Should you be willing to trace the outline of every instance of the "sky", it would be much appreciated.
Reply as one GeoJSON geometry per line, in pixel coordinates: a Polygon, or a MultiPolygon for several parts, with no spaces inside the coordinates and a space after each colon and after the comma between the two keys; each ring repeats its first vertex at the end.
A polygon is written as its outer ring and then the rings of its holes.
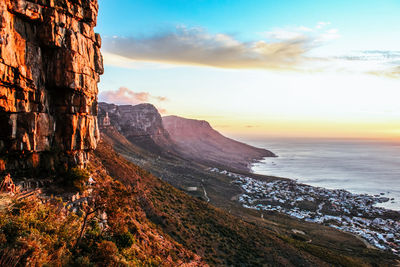
{"type": "Polygon", "coordinates": [[[105,72],[99,85],[99,100],[119,104],[134,104],[149,102],[155,105],[163,115],[178,115],[183,117],[206,120],[219,131],[230,136],[259,138],[268,137],[393,138],[400,141],[400,0],[367,1],[310,1],[300,0],[292,1],[186,0],[164,1],[99,0],[99,11],[98,24],[95,30],[101,34],[105,72]]]}

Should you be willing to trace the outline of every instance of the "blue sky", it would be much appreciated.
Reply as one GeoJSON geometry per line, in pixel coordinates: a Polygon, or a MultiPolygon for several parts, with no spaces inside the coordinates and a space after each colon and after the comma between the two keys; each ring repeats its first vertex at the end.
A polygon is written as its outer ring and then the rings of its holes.
{"type": "Polygon", "coordinates": [[[219,130],[232,135],[273,135],[363,137],[391,137],[400,135],[400,113],[393,99],[399,98],[400,58],[400,1],[235,1],[231,0],[209,1],[121,1],[99,0],[100,9],[96,31],[103,36],[103,53],[105,61],[105,73],[99,86],[100,100],[134,104],[145,101],[153,102],[163,113],[209,120],[219,130]]]}
{"type": "Polygon", "coordinates": [[[158,1],[149,0],[143,1],[122,0],[116,1],[100,0],[100,10],[98,27],[95,29],[103,35],[111,36],[116,35],[128,36],[137,35],[150,35],[156,32],[166,30],[181,24],[191,27],[202,27],[213,33],[225,33],[232,34],[243,40],[251,40],[261,33],[269,29],[301,25],[311,27],[320,21],[329,21],[336,27],[341,29],[341,34],[345,36],[347,43],[354,42],[355,49],[369,49],[371,45],[379,44],[378,49],[396,49],[395,44],[386,41],[388,37],[393,38],[394,33],[400,33],[399,15],[400,11],[400,2],[395,0],[368,0],[306,1],[302,0],[282,1],[254,0],[250,1],[218,0],[213,1],[199,0],[180,0],[170,1],[166,0],[158,1]],[[363,44],[358,38],[373,42],[373,44],[363,44]]]}

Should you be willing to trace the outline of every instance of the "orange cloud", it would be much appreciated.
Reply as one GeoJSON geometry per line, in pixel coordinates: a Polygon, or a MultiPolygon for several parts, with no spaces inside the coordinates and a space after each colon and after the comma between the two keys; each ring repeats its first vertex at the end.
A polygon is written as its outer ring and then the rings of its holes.
{"type": "Polygon", "coordinates": [[[167,101],[167,98],[163,96],[154,96],[147,92],[135,92],[125,87],[121,87],[117,90],[112,92],[112,90],[100,92],[99,96],[99,100],[104,102],[118,104],[136,105],[141,103],[156,102],[162,102],[167,101]]]}
{"type": "Polygon", "coordinates": [[[160,114],[163,115],[167,114],[168,113],[166,109],[162,108],[157,108],[160,114]]]}

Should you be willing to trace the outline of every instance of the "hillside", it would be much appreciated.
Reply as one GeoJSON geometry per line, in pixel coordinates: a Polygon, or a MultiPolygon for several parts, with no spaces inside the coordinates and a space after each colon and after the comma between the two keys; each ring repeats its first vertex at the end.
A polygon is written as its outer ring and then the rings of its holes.
{"type": "Polygon", "coordinates": [[[240,170],[249,170],[250,163],[255,161],[260,160],[264,157],[275,157],[273,153],[267,150],[254,147],[231,139],[224,136],[212,128],[208,122],[184,118],[176,116],[167,116],[163,118],[163,124],[165,128],[169,133],[177,148],[181,155],[188,158],[214,166],[228,166],[240,170]]]}
{"type": "Polygon", "coordinates": [[[342,247],[331,242],[339,237],[342,239],[347,235],[321,227],[314,229],[316,236],[321,235],[327,238],[325,245],[312,242],[277,227],[280,223],[291,226],[292,222],[283,216],[278,221],[262,224],[257,221],[238,217],[188,195],[155,177],[117,154],[109,143],[101,141],[94,153],[86,171],[73,172],[76,182],[83,177],[89,177],[93,180],[76,200],[67,200],[68,187],[59,187],[61,181],[56,178],[50,188],[43,189],[57,196],[42,195],[14,201],[12,205],[0,211],[0,266],[23,266],[27,264],[66,266],[216,266],[332,266],[393,266],[396,262],[394,257],[376,250],[367,249],[356,239],[344,239],[342,247]]]}
{"type": "MultiPolygon", "coordinates": [[[[235,216],[231,215],[200,200],[195,199],[178,190],[166,183],[146,173],[114,152],[109,144],[101,143],[99,147],[95,152],[96,161],[100,161],[110,175],[124,184],[135,188],[135,194],[148,219],[176,241],[203,258],[209,265],[240,265],[255,266],[265,264],[277,266],[301,266],[339,264],[346,266],[367,266],[369,261],[376,261],[372,257],[363,259],[348,255],[344,255],[334,250],[313,245],[309,245],[304,241],[296,240],[289,236],[278,234],[256,224],[246,222],[235,216]]],[[[376,257],[382,257],[378,254],[374,253],[376,257]]]]}
{"type": "Polygon", "coordinates": [[[149,179],[149,174],[139,168],[119,160],[119,156],[112,153],[112,148],[101,143],[99,149],[106,157],[99,158],[93,154],[87,170],[75,170],[64,176],[76,182],[84,179],[86,185],[82,191],[68,186],[59,177],[54,179],[50,186],[41,189],[46,193],[19,199],[18,195],[8,207],[0,211],[0,266],[104,266],[173,266],[177,265],[190,266],[206,266],[204,260],[177,242],[151,221],[151,211],[152,205],[147,196],[148,192],[141,188],[139,180],[144,179],[149,179]],[[116,168],[105,168],[102,162],[106,165],[114,163],[116,168]],[[110,177],[109,173],[115,174],[117,178],[110,177]],[[87,183],[88,178],[93,182],[87,183]]]}
{"type": "MultiPolygon", "coordinates": [[[[233,214],[237,221],[266,231],[271,235],[279,238],[301,250],[305,251],[325,261],[344,266],[364,266],[372,265],[387,266],[395,257],[377,250],[368,249],[362,241],[350,234],[339,231],[330,227],[302,221],[274,212],[264,213],[264,218],[260,218],[260,211],[243,208],[234,198],[241,193],[240,188],[232,183],[227,176],[209,172],[206,167],[193,161],[176,158],[157,156],[130,143],[113,128],[102,129],[102,139],[111,145],[127,159],[139,165],[148,171],[178,188],[185,189],[189,186],[197,186],[198,190],[186,192],[194,197],[207,201],[204,192],[206,191],[210,203],[204,207],[210,208],[214,206],[219,207],[223,215],[233,214]],[[294,234],[292,230],[301,231],[302,235],[294,234]]],[[[251,175],[256,179],[273,181],[281,178],[256,175],[251,175]]],[[[183,208],[173,210],[174,219],[182,215],[183,208]]],[[[161,192],[159,196],[164,202],[166,198],[161,192]]],[[[189,200],[181,202],[184,208],[189,200]]],[[[189,216],[198,216],[189,212],[189,216]]],[[[195,227],[203,228],[201,224],[195,227]]],[[[207,232],[202,233],[208,236],[207,232]]],[[[205,238],[201,236],[197,238],[205,238]]]]}

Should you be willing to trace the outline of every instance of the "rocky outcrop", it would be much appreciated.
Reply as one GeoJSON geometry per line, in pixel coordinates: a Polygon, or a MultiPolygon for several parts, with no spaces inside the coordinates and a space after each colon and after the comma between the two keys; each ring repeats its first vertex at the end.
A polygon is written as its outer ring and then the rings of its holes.
{"type": "Polygon", "coordinates": [[[99,104],[99,119],[101,127],[106,127],[109,125],[113,126],[131,142],[137,145],[153,152],[161,153],[169,151],[173,149],[173,143],[167,131],[164,129],[161,116],[156,108],[150,104],[128,105],[118,105],[101,102],[99,104]]]}
{"type": "Polygon", "coordinates": [[[99,35],[94,33],[93,29],[96,24],[98,8],[97,0],[1,0],[0,5],[0,166],[0,171],[30,170],[34,168],[53,170],[61,165],[65,167],[78,165],[82,166],[87,162],[88,152],[96,147],[99,136],[97,121],[97,99],[99,75],[103,73],[102,57],[100,53],[101,40],[99,35]]]}
{"type": "Polygon", "coordinates": [[[163,118],[163,124],[165,128],[169,133],[171,138],[176,145],[177,149],[181,155],[187,158],[213,166],[225,166],[240,170],[248,171],[251,163],[264,157],[273,157],[276,155],[267,150],[251,146],[226,137],[221,134],[212,128],[207,121],[188,119],[176,116],[167,116],[163,118]]]}
{"type": "Polygon", "coordinates": [[[3,178],[3,179],[0,184],[0,192],[5,192],[9,193],[14,194],[17,192],[17,189],[11,178],[10,173],[3,178]]]}

